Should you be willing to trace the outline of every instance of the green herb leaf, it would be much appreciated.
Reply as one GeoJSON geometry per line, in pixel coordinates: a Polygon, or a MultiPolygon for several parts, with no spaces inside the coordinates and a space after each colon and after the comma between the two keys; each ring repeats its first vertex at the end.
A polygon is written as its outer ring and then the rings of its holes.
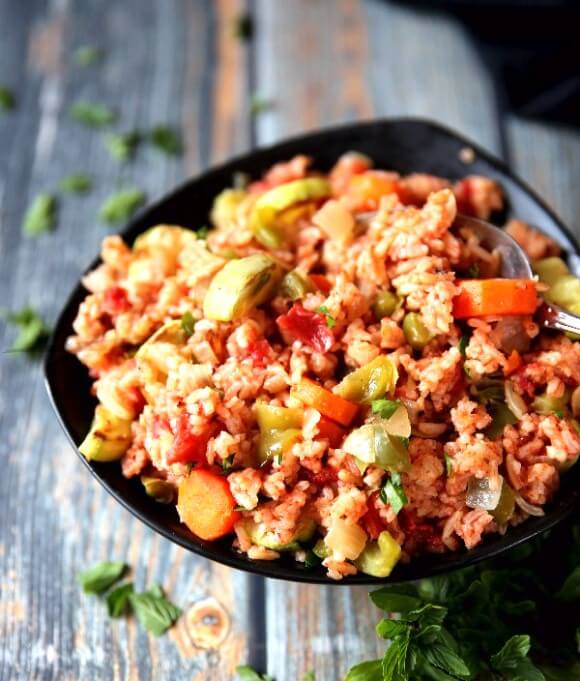
{"type": "Polygon", "coordinates": [[[394,413],[402,404],[399,400],[379,399],[371,401],[371,409],[374,414],[378,414],[382,418],[389,419],[394,413]]]}
{"type": "Polygon", "coordinates": [[[118,117],[116,113],[107,106],[100,104],[87,101],[79,101],[71,106],[69,111],[71,118],[88,127],[97,128],[105,127],[116,122],[118,117]]]}
{"type": "Polygon", "coordinates": [[[64,177],[59,183],[59,188],[62,192],[66,193],[79,194],[88,192],[92,187],[92,179],[89,175],[81,173],[76,173],[64,177]]]}
{"type": "Polygon", "coordinates": [[[491,665],[496,671],[500,672],[510,681],[544,681],[545,677],[539,669],[535,667],[531,661],[527,658],[531,645],[529,635],[514,635],[503,646],[500,651],[491,657],[491,665]]]}
{"type": "Polygon", "coordinates": [[[466,354],[466,349],[470,339],[468,335],[466,334],[465,334],[461,336],[458,346],[458,348],[462,356],[465,358],[466,354]]]}
{"type": "Polygon", "coordinates": [[[313,550],[308,550],[305,555],[304,566],[308,569],[312,569],[319,566],[323,560],[312,551],[313,550]]]}
{"type": "Polygon", "coordinates": [[[211,230],[208,226],[203,226],[201,227],[195,231],[197,238],[202,240],[207,238],[211,230]]]}
{"type": "Polygon", "coordinates": [[[13,91],[8,88],[4,86],[0,86],[0,110],[5,112],[13,110],[15,107],[16,102],[15,97],[13,91]]]}
{"type": "Polygon", "coordinates": [[[408,628],[404,634],[394,639],[383,657],[382,666],[383,677],[385,681],[410,681],[410,674],[409,651],[411,632],[408,628]]]}
{"type": "Polygon", "coordinates": [[[187,311],[181,316],[181,327],[184,332],[189,336],[193,334],[195,327],[196,322],[191,312],[187,311]]]}
{"type": "Polygon", "coordinates": [[[326,319],[326,321],[328,328],[332,328],[336,325],[336,321],[329,311],[327,306],[321,305],[323,306],[318,307],[316,311],[324,315],[326,319]]]}
{"type": "Polygon", "coordinates": [[[225,473],[228,473],[232,468],[235,456],[236,455],[232,454],[222,460],[222,468],[225,473]]]}
{"type": "Polygon", "coordinates": [[[374,661],[369,661],[356,665],[349,670],[344,680],[345,681],[383,681],[382,660],[372,660],[374,661]]]}
{"type": "Polygon", "coordinates": [[[163,634],[167,629],[171,627],[181,614],[181,609],[176,606],[165,597],[160,586],[156,585],[148,590],[139,594],[133,593],[129,595],[130,602],[137,617],[144,628],[157,636],[163,634]]]}
{"type": "Polygon", "coordinates": [[[385,639],[393,639],[397,636],[404,634],[409,625],[409,624],[400,620],[395,620],[384,618],[376,625],[376,632],[379,637],[385,639]]]}
{"type": "Polygon", "coordinates": [[[273,106],[272,102],[256,94],[253,94],[250,100],[250,114],[253,116],[257,116],[271,109],[273,106]]]}
{"type": "Polygon", "coordinates": [[[115,618],[122,616],[127,610],[130,604],[130,595],[134,593],[133,583],[127,582],[113,589],[106,597],[106,603],[109,616],[115,618]]]}
{"type": "Polygon", "coordinates": [[[254,30],[253,19],[249,13],[241,13],[236,17],[234,27],[234,36],[239,40],[246,43],[252,39],[254,30]]]}
{"type": "Polygon", "coordinates": [[[92,45],[83,45],[76,49],[73,56],[75,63],[84,67],[96,64],[102,61],[104,54],[102,50],[92,45]]]}
{"type": "Polygon", "coordinates": [[[149,138],[152,145],[165,154],[173,156],[179,156],[182,152],[182,143],[178,132],[173,128],[163,125],[157,125],[150,133],[149,138]]]}
{"type": "Polygon", "coordinates": [[[11,346],[10,351],[15,352],[23,352],[32,353],[41,349],[50,334],[50,330],[48,326],[36,311],[31,306],[26,306],[19,311],[13,312],[4,309],[0,309],[0,317],[5,318],[7,322],[16,326],[19,328],[19,334],[11,346]]]}
{"type": "Polygon", "coordinates": [[[380,493],[380,497],[383,503],[388,503],[391,507],[396,516],[408,502],[405,492],[402,486],[400,473],[393,472],[388,480],[387,479],[381,488],[380,493]]]}
{"type": "Polygon", "coordinates": [[[33,201],[29,207],[24,217],[22,231],[27,236],[37,236],[52,230],[55,226],[57,213],[57,200],[52,194],[44,193],[40,193],[33,201]]]}
{"type": "Polygon", "coordinates": [[[115,159],[121,161],[126,161],[132,159],[136,152],[138,146],[141,140],[141,135],[137,130],[124,133],[110,133],[105,136],[105,145],[111,156],[115,159]]]}
{"type": "Polygon", "coordinates": [[[423,651],[424,656],[433,666],[446,672],[453,677],[466,680],[471,679],[472,674],[462,658],[449,647],[441,643],[435,643],[425,647],[423,651]]]}
{"type": "Polygon", "coordinates": [[[444,453],[445,467],[447,477],[449,477],[453,472],[453,458],[449,455],[446,453],[444,453]]]}
{"type": "Polygon", "coordinates": [[[243,665],[236,668],[236,673],[240,681],[271,681],[271,677],[267,675],[261,675],[257,672],[251,667],[247,665],[243,665]]]}
{"type": "Polygon", "coordinates": [[[315,681],[315,675],[313,670],[306,672],[302,675],[301,680],[302,681],[315,681]]]}
{"type": "Polygon", "coordinates": [[[83,572],[78,575],[78,580],[85,593],[90,594],[99,594],[105,591],[121,578],[127,569],[127,565],[122,562],[112,562],[106,561],[98,564],[88,570],[83,572]]]}
{"type": "Polygon", "coordinates": [[[569,602],[580,599],[580,566],[578,566],[569,574],[557,595],[557,598],[562,601],[569,602]]]}
{"type": "Polygon", "coordinates": [[[99,212],[99,216],[101,220],[107,223],[112,224],[128,220],[145,201],[145,194],[140,190],[134,188],[120,191],[108,197],[102,205],[99,212]]]}
{"type": "Polygon", "coordinates": [[[406,613],[413,610],[421,605],[421,601],[416,595],[416,589],[407,589],[403,586],[397,587],[384,587],[371,593],[370,597],[372,601],[377,607],[386,612],[393,613],[406,613]]]}

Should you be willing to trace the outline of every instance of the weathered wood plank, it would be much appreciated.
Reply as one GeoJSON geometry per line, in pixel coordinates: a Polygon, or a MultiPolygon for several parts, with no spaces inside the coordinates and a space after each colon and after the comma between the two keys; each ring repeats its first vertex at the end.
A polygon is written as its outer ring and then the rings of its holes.
{"type": "MultiPolygon", "coordinates": [[[[16,87],[19,109],[0,120],[0,285],[3,305],[16,308],[30,302],[53,320],[68,291],[96,251],[105,232],[95,219],[101,200],[121,183],[143,187],[151,198],[159,196],[184,176],[249,144],[246,94],[239,84],[246,81],[246,63],[243,48],[225,38],[243,1],[225,0],[215,3],[189,0],[67,3],[59,1],[19,3],[0,0],[0,80],[16,87]],[[187,152],[182,162],[143,148],[135,162],[121,166],[107,155],[100,132],[89,131],[69,120],[67,108],[80,97],[110,104],[120,112],[119,130],[150,127],[159,123],[183,125],[187,152]],[[54,189],[62,175],[81,170],[95,174],[95,189],[88,196],[62,199],[57,232],[29,241],[20,236],[20,222],[28,201],[39,191],[54,189]],[[86,43],[104,47],[104,64],[82,69],[71,62],[75,48],[86,43]]],[[[230,678],[235,665],[248,658],[252,613],[245,595],[252,592],[249,577],[195,557],[161,538],[133,518],[93,482],[71,451],[49,407],[38,368],[22,357],[0,355],[0,459],[3,464],[0,479],[0,676],[3,681],[22,679],[129,679],[138,681],[183,678],[215,681],[230,678]],[[74,579],[80,570],[102,559],[121,558],[132,565],[137,588],[158,581],[187,612],[172,632],[160,640],[148,635],[132,620],[110,622],[100,601],[82,596],[74,579]],[[222,621],[216,632],[207,623],[222,621]]],[[[7,347],[13,335],[1,325],[0,347],[7,347]]]]}
{"type": "MultiPolygon", "coordinates": [[[[491,86],[467,39],[460,29],[443,17],[420,13],[384,2],[344,0],[335,3],[300,1],[289,3],[274,3],[267,0],[256,0],[257,29],[255,53],[257,93],[273,103],[273,108],[257,118],[256,129],[258,143],[269,143],[284,136],[307,129],[372,116],[413,115],[434,118],[471,136],[490,149],[500,152],[500,143],[491,86]]],[[[353,663],[377,657],[381,649],[373,629],[379,614],[369,602],[367,589],[292,585],[267,580],[267,671],[279,681],[299,679],[306,670],[315,669],[317,681],[336,681],[353,663]]]]}

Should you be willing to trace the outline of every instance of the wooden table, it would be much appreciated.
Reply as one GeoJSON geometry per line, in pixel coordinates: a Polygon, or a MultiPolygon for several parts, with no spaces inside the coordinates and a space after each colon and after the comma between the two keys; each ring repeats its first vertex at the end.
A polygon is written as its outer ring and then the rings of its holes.
{"type": "MultiPolygon", "coordinates": [[[[510,162],[554,207],[577,233],[580,226],[580,137],[578,133],[521,120],[503,112],[493,85],[462,27],[443,15],[418,12],[377,0],[187,0],[0,0],[0,82],[16,89],[18,108],[0,119],[0,303],[15,309],[31,302],[53,321],[69,289],[96,252],[105,231],[95,218],[101,201],[122,182],[136,184],[155,199],[183,178],[231,155],[305,129],[374,116],[416,115],[436,119],[459,130],[510,162]],[[122,131],[168,122],[182,127],[186,148],[183,158],[176,160],[142,149],[133,163],[122,165],[110,159],[99,132],[91,132],[69,120],[69,103],[82,98],[108,103],[120,111],[122,131]],[[23,238],[19,225],[28,203],[40,191],[53,191],[62,175],[83,170],[96,176],[95,188],[88,196],[62,199],[57,231],[36,239],[23,238]],[[76,47],[87,43],[102,46],[106,57],[101,65],[81,69],[71,59],[76,47]],[[234,18],[247,10],[255,17],[255,40],[246,44],[233,38],[234,18]],[[253,117],[249,111],[253,91],[272,103],[271,109],[253,117]]],[[[2,354],[0,364],[0,680],[228,680],[238,663],[249,662],[281,681],[297,681],[302,673],[314,668],[317,681],[338,681],[351,664],[381,653],[373,631],[378,613],[369,604],[366,589],[304,586],[254,578],[193,556],[153,533],[127,513],[93,481],[72,453],[48,403],[39,368],[22,357],[2,354]],[[110,622],[99,600],[82,596],[75,580],[77,572],[98,561],[115,558],[131,563],[138,586],[160,581],[187,613],[170,633],[158,639],[145,633],[132,619],[110,622]],[[214,615],[222,616],[226,626],[210,632],[214,615]]],[[[13,332],[0,328],[0,347],[9,347],[13,332]]]]}

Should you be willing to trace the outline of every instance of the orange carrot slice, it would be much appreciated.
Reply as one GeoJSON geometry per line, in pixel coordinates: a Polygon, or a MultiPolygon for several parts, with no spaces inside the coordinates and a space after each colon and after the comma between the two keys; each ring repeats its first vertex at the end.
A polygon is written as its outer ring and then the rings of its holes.
{"type": "Polygon", "coordinates": [[[457,282],[461,292],[453,300],[453,314],[456,319],[494,315],[525,315],[534,313],[538,304],[538,299],[535,284],[532,280],[520,279],[503,279],[463,280],[457,282]]]}
{"type": "Polygon", "coordinates": [[[330,447],[337,448],[340,446],[344,439],[346,432],[339,424],[322,415],[317,425],[318,435],[319,438],[328,440],[330,447]]]}
{"type": "Polygon", "coordinates": [[[240,517],[239,513],[235,511],[236,502],[229,488],[227,480],[222,476],[208,469],[194,469],[189,475],[179,486],[177,507],[181,520],[195,535],[204,540],[215,540],[232,532],[235,523],[240,517]]]}
{"type": "Polygon", "coordinates": [[[507,377],[514,373],[522,364],[522,358],[517,350],[513,350],[509,356],[506,364],[503,370],[504,375],[507,377]]]}
{"type": "Polygon", "coordinates": [[[304,403],[316,409],[325,416],[345,426],[349,425],[355,416],[358,410],[358,405],[352,403],[322,387],[310,379],[302,379],[292,390],[292,395],[300,400],[304,403]]]}

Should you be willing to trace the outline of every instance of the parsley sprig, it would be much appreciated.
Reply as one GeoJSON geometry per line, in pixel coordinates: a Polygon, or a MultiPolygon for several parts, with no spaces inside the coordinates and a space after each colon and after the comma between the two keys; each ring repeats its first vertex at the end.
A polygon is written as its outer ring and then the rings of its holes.
{"type": "Polygon", "coordinates": [[[31,354],[42,349],[49,336],[50,329],[46,323],[38,313],[31,306],[27,306],[17,311],[12,311],[0,308],[0,318],[2,318],[19,329],[19,333],[10,348],[10,352],[25,352],[31,354]]]}

